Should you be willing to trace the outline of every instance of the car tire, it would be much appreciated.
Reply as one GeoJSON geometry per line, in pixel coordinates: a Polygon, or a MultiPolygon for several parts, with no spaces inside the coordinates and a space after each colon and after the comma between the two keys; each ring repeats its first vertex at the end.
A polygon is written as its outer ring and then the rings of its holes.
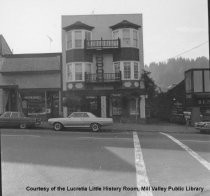
{"type": "Polygon", "coordinates": [[[53,127],[55,131],[61,131],[63,129],[63,125],[61,123],[57,122],[53,124],[53,127]]]}
{"type": "Polygon", "coordinates": [[[26,129],[27,127],[26,123],[22,123],[19,125],[20,129],[26,129]]]}
{"type": "Polygon", "coordinates": [[[93,132],[98,132],[100,129],[100,125],[97,123],[92,123],[90,126],[93,132]]]}

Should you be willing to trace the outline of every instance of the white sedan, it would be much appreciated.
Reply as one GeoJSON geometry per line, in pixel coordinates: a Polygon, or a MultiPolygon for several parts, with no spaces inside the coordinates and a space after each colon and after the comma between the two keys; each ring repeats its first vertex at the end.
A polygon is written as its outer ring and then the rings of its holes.
{"type": "Polygon", "coordinates": [[[111,118],[101,118],[97,117],[93,114],[89,112],[73,112],[71,115],[65,118],[54,118],[48,119],[48,123],[52,125],[53,125],[54,130],[59,131],[63,129],[64,127],[78,128],[90,128],[95,132],[99,131],[102,126],[110,125],[113,123],[113,119],[111,118]]]}

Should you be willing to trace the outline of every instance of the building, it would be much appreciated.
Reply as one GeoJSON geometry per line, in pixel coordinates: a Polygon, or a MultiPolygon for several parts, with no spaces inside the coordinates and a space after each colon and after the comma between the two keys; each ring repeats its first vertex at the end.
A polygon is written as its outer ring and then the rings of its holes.
{"type": "Polygon", "coordinates": [[[62,63],[64,105],[63,109],[65,117],[73,111],[89,111],[101,117],[126,118],[145,118],[145,96],[144,83],[141,79],[141,71],[144,67],[143,50],[142,14],[118,14],[116,15],[70,15],[62,16],[62,63]]]}
{"type": "Polygon", "coordinates": [[[201,115],[204,120],[210,120],[210,69],[190,69],[185,72],[185,87],[186,105],[186,109],[191,112],[191,115],[192,123],[201,120],[201,115]]]}
{"type": "Polygon", "coordinates": [[[26,115],[35,116],[33,115],[47,117],[56,117],[62,114],[62,107],[61,88],[62,84],[61,75],[61,53],[43,53],[41,54],[5,54],[1,56],[0,69],[0,87],[1,91],[0,98],[0,113],[10,110],[14,111],[18,111],[22,110],[26,115]]]}

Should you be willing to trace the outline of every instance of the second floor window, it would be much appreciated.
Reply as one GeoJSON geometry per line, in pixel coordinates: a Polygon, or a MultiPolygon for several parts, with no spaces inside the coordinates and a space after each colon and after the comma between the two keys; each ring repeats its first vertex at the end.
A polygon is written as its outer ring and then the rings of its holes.
{"type": "Polygon", "coordinates": [[[72,48],[72,31],[68,31],[67,34],[67,47],[66,45],[67,49],[67,50],[72,48]]]}
{"type": "Polygon", "coordinates": [[[75,31],[75,48],[82,48],[82,31],[75,31]]]}
{"type": "Polygon", "coordinates": [[[138,67],[138,63],[136,62],[134,62],[134,79],[138,79],[139,72],[138,67]]]}
{"type": "Polygon", "coordinates": [[[138,47],[138,37],[137,30],[133,30],[133,45],[134,47],[138,47]]]}
{"type": "Polygon", "coordinates": [[[131,77],[131,63],[129,62],[124,62],[123,66],[124,64],[124,79],[130,79],[131,77]]]}
{"type": "Polygon", "coordinates": [[[115,62],[114,65],[114,71],[115,73],[119,73],[120,71],[120,62],[115,62]]]}
{"type": "Polygon", "coordinates": [[[128,47],[130,46],[131,39],[130,38],[130,29],[123,29],[123,46],[128,47]]]}
{"type": "Polygon", "coordinates": [[[81,80],[83,79],[82,75],[83,77],[82,67],[82,63],[75,63],[75,80],[81,80]]]}

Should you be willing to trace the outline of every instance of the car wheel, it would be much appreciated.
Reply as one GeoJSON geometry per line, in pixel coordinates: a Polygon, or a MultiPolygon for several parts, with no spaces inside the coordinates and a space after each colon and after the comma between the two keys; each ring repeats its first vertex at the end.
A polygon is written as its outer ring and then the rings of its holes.
{"type": "Polygon", "coordinates": [[[59,131],[62,130],[63,126],[61,123],[57,122],[56,123],[55,122],[53,126],[55,131],[59,131]]]}
{"type": "Polygon", "coordinates": [[[96,132],[100,130],[100,125],[96,123],[92,123],[94,124],[91,124],[91,128],[93,132],[96,132]]]}
{"type": "Polygon", "coordinates": [[[19,127],[22,129],[26,129],[26,127],[27,127],[25,123],[21,123],[19,127]]]}

